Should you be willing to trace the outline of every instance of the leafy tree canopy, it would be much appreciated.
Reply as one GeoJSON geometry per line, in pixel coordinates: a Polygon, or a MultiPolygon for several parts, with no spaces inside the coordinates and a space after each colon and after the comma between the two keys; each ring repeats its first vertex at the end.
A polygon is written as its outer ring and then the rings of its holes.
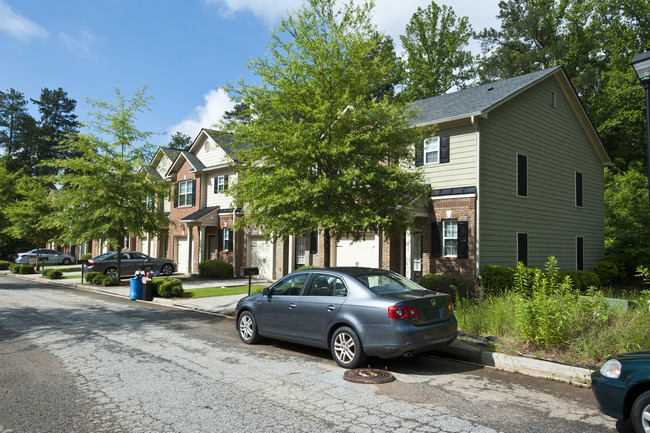
{"type": "Polygon", "coordinates": [[[406,66],[407,71],[405,86],[401,96],[411,101],[441,95],[455,87],[463,89],[468,81],[474,77],[474,58],[467,48],[468,43],[473,34],[472,29],[467,17],[457,17],[452,8],[445,5],[441,7],[432,1],[430,5],[423,9],[418,7],[407,25],[405,35],[400,37],[407,55],[406,66]]]}
{"type": "Polygon", "coordinates": [[[304,8],[283,19],[280,27],[272,36],[267,57],[250,60],[249,67],[262,84],[252,84],[242,81],[228,89],[251,122],[228,121],[221,126],[239,142],[237,173],[238,181],[230,190],[238,206],[245,206],[246,216],[238,221],[239,226],[258,226],[272,239],[319,228],[325,232],[325,259],[328,266],[329,237],[350,234],[361,236],[367,231],[385,230],[390,233],[405,228],[409,223],[408,205],[425,192],[420,175],[406,169],[403,162],[413,157],[413,148],[404,144],[415,142],[417,132],[408,125],[409,112],[405,103],[393,102],[389,95],[378,91],[395,72],[396,62],[389,56],[375,56],[384,40],[371,23],[372,2],[357,6],[347,2],[340,11],[335,8],[335,0],[310,0],[304,8]]]}
{"type": "Polygon", "coordinates": [[[188,150],[192,143],[192,137],[180,131],[176,131],[171,137],[169,145],[170,148],[184,150],[188,150]]]}

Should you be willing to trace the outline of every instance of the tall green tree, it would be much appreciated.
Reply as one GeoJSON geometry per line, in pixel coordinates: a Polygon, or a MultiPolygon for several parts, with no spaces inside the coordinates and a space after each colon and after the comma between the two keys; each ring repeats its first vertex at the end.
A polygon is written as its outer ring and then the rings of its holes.
{"type": "Polygon", "coordinates": [[[24,94],[13,89],[9,89],[9,91],[5,92],[0,91],[0,146],[4,151],[2,157],[6,164],[6,168],[14,172],[24,167],[29,166],[28,150],[36,134],[37,125],[35,120],[28,112],[28,102],[25,98],[24,94]]]}
{"type": "MultiPolygon", "coordinates": [[[[21,176],[16,183],[16,199],[7,206],[4,212],[9,224],[4,231],[14,238],[29,242],[36,248],[43,248],[48,241],[53,240],[59,232],[55,216],[54,199],[53,194],[49,187],[43,184],[42,178],[30,176],[21,176]]],[[[37,251],[37,270],[40,266],[39,255],[37,251]]]]}
{"type": "Polygon", "coordinates": [[[339,10],[335,8],[335,0],[310,0],[305,7],[283,19],[279,29],[272,35],[267,57],[250,60],[249,66],[260,85],[241,81],[228,89],[236,104],[241,104],[249,122],[229,121],[222,125],[239,143],[237,183],[229,189],[237,205],[245,208],[245,216],[238,220],[239,227],[254,226],[262,228],[268,237],[273,238],[320,229],[325,237],[325,266],[329,265],[330,239],[348,234],[359,237],[368,232],[398,233],[410,224],[409,204],[426,190],[420,175],[406,168],[413,157],[413,146],[418,132],[408,126],[409,112],[406,102],[395,102],[389,95],[377,93],[388,76],[395,73],[396,62],[386,56],[372,56],[380,49],[383,38],[371,23],[372,1],[356,6],[348,2],[339,10]]]}
{"type": "MultiPolygon", "coordinates": [[[[57,194],[58,220],[63,228],[62,237],[65,242],[73,244],[102,239],[120,250],[124,247],[124,236],[141,236],[145,233],[154,233],[169,224],[161,209],[152,208],[151,203],[160,203],[169,191],[165,182],[147,176],[145,172],[138,169],[150,159],[152,147],[147,141],[153,133],[137,129],[137,115],[147,109],[150,98],[144,88],[136,91],[132,98],[125,98],[120,90],[116,89],[116,102],[89,101],[96,111],[92,113],[92,119],[87,125],[95,134],[80,134],[62,145],[80,156],[50,162],[58,171],[57,183],[62,187],[57,194]]],[[[118,254],[118,273],[122,263],[118,254]]]]}
{"type": "Polygon", "coordinates": [[[170,140],[169,147],[176,149],[187,150],[191,147],[192,141],[192,137],[179,131],[177,131],[171,136],[170,140]]]}
{"type": "Polygon", "coordinates": [[[8,170],[3,162],[0,160],[0,257],[15,252],[11,246],[12,242],[12,237],[8,234],[7,230],[10,224],[9,219],[9,206],[16,202],[16,185],[19,175],[8,170]]]}
{"type": "Polygon", "coordinates": [[[60,88],[52,90],[43,87],[39,100],[30,99],[37,106],[40,117],[38,124],[37,135],[29,148],[30,165],[35,176],[41,174],[43,167],[39,165],[39,161],[55,158],[66,158],[72,156],[68,147],[59,145],[69,136],[79,132],[79,123],[75,113],[76,101],[68,97],[66,92],[60,88]]]}
{"type": "Polygon", "coordinates": [[[411,101],[441,95],[455,87],[462,89],[466,86],[466,82],[475,76],[474,66],[475,60],[467,46],[473,34],[472,28],[467,17],[457,17],[452,8],[445,5],[441,7],[432,1],[425,9],[418,7],[406,27],[405,34],[400,37],[407,55],[406,64],[406,79],[402,96],[411,101]]]}

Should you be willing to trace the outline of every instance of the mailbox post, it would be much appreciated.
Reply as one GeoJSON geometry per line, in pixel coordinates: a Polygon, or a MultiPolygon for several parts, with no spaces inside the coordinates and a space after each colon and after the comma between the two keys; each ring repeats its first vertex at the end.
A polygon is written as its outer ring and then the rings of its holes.
{"type": "Polygon", "coordinates": [[[88,260],[78,260],[77,264],[81,264],[81,282],[83,285],[84,281],[84,270],[85,266],[88,262],[88,260]]]}
{"type": "Polygon", "coordinates": [[[251,280],[253,275],[257,276],[258,274],[259,276],[259,268],[257,267],[243,267],[240,269],[240,273],[244,276],[248,276],[248,294],[250,297],[251,291],[251,280]]]}

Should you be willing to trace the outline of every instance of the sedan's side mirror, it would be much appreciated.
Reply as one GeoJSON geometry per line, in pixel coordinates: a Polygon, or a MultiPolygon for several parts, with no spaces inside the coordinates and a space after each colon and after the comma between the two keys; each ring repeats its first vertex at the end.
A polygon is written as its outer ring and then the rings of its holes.
{"type": "Polygon", "coordinates": [[[270,289],[267,287],[262,289],[262,295],[265,296],[269,296],[270,294],[270,289]]]}

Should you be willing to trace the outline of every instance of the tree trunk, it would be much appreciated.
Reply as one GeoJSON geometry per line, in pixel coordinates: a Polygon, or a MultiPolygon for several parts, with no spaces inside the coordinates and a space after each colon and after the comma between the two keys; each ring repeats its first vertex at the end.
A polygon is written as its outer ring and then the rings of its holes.
{"type": "Polygon", "coordinates": [[[324,232],[324,239],[323,252],[324,256],[323,259],[324,267],[328,269],[331,265],[331,260],[330,262],[331,254],[331,234],[330,229],[325,229],[324,232]]]}

